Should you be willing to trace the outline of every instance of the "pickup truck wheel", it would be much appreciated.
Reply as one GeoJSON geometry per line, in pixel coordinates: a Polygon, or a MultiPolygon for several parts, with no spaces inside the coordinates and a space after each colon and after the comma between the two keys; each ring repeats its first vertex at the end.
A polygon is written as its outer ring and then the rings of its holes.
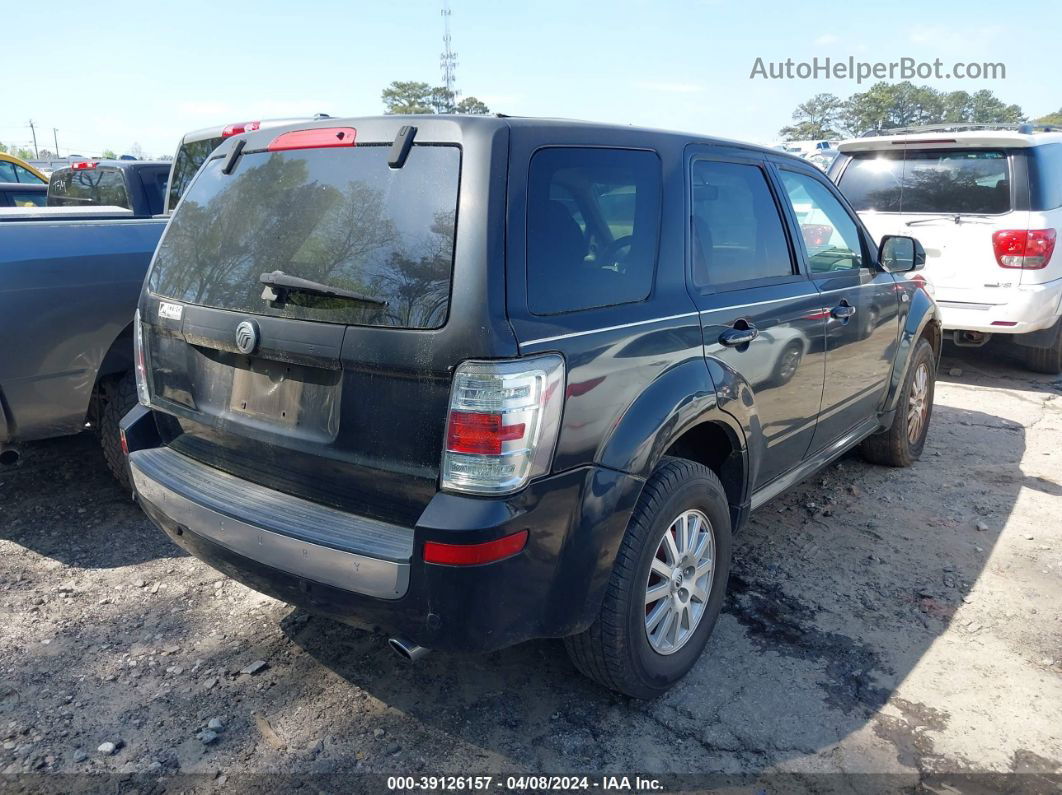
{"type": "Polygon", "coordinates": [[[1062,372],[1062,333],[1056,333],[1054,344],[1048,347],[1038,348],[1026,348],[1024,352],[1026,366],[1035,372],[1054,375],[1062,372]]]}
{"type": "Polygon", "coordinates": [[[872,463],[896,467],[909,467],[920,457],[924,447],[932,412],[936,370],[936,357],[928,341],[923,338],[917,341],[892,425],[889,429],[869,437],[861,445],[863,456],[872,463]]]}
{"type": "Polygon", "coordinates": [[[127,491],[131,491],[131,481],[127,458],[121,448],[120,431],[119,422],[138,402],[134,373],[127,373],[110,383],[104,393],[104,400],[100,418],[100,441],[108,467],[121,486],[127,491]]]}
{"type": "Polygon", "coordinates": [[[585,675],[608,688],[638,698],[653,698],[665,692],[691,669],[703,651],[721,610],[729,571],[731,548],[730,513],[726,495],[716,475],[703,465],[683,459],[665,457],[646,484],[626,530],[599,615],[587,630],[564,640],[573,664],[585,675]]]}

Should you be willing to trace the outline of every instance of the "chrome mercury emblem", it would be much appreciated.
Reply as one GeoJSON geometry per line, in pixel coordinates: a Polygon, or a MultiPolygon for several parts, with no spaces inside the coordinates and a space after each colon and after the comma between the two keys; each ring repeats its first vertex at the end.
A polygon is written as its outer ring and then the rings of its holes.
{"type": "Polygon", "coordinates": [[[237,326],[235,335],[236,347],[241,353],[248,354],[254,351],[258,344],[258,331],[254,323],[250,321],[243,321],[237,326]]]}

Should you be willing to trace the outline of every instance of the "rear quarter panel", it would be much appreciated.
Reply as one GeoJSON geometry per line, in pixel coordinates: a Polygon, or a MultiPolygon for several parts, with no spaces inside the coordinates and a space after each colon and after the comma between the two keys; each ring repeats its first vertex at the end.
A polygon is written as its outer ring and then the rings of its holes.
{"type": "Polygon", "coordinates": [[[145,272],[166,221],[162,219],[98,221],[7,221],[0,224],[0,337],[8,343],[0,360],[0,391],[9,439],[23,441],[75,433],[82,427],[100,365],[114,342],[131,323],[145,272]]]}

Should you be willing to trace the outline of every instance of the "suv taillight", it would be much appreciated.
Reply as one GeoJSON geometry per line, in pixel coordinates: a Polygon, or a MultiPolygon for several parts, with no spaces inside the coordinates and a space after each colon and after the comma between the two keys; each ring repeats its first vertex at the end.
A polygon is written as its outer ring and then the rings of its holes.
{"type": "Polygon", "coordinates": [[[137,309],[134,316],[134,344],[135,376],[138,400],[145,407],[150,406],[150,397],[147,380],[143,335],[143,329],[139,309],[137,309]]]}
{"type": "Polygon", "coordinates": [[[507,361],[467,361],[457,367],[453,380],[442,462],[441,487],[446,490],[475,494],[507,494],[521,489],[534,477],[549,472],[560,423],[564,390],[564,362],[558,354],[507,361]]]}
{"type": "Polygon", "coordinates": [[[1044,229],[1040,230],[997,230],[992,237],[995,256],[1000,267],[1020,269],[1041,269],[1048,265],[1055,247],[1056,233],[1054,229],[1044,229]]]}

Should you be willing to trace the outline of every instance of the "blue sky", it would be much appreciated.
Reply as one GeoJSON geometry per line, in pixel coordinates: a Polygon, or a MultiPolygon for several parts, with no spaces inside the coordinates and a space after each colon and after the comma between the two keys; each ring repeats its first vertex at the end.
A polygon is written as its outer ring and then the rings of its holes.
{"type": "MultiPolygon", "coordinates": [[[[845,96],[869,86],[837,79],[774,81],[748,78],[756,56],[769,60],[825,58],[888,61],[907,56],[921,60],[1004,62],[1006,80],[915,80],[948,90],[989,88],[1035,117],[1062,107],[1058,53],[1062,3],[1032,0],[1020,3],[1020,14],[970,2],[892,0],[887,4],[797,2],[775,3],[722,0],[550,0],[543,2],[451,0],[453,48],[458,52],[457,87],[507,114],[571,117],[696,131],[765,143],[773,141],[798,102],[822,90],[845,96]]],[[[380,90],[395,78],[438,83],[442,30],[439,0],[393,3],[314,0],[154,3],[96,0],[90,4],[54,0],[46,6],[24,2],[4,11],[7,76],[0,97],[0,142],[24,144],[30,140],[28,118],[38,123],[38,141],[52,149],[52,127],[58,128],[60,151],[91,155],[107,147],[126,152],[136,141],[151,155],[171,153],[184,131],[214,124],[325,111],[337,116],[381,113],[380,90]]]]}

